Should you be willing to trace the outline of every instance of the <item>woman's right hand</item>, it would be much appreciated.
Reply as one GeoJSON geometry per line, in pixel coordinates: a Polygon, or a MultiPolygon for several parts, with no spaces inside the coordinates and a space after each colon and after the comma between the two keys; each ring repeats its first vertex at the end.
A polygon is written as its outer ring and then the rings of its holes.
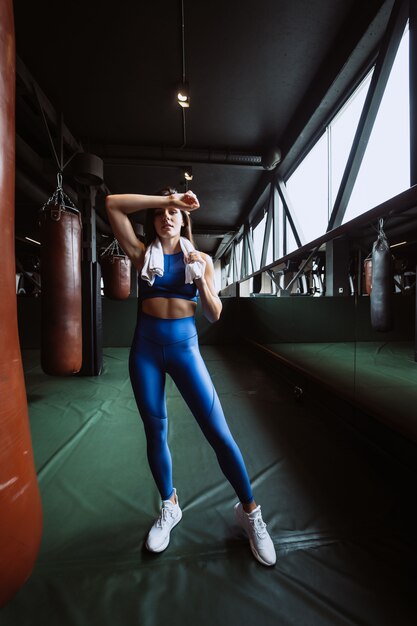
{"type": "Polygon", "coordinates": [[[169,198],[176,208],[191,211],[198,209],[200,205],[196,195],[190,190],[183,194],[179,193],[170,195],[169,198]]]}

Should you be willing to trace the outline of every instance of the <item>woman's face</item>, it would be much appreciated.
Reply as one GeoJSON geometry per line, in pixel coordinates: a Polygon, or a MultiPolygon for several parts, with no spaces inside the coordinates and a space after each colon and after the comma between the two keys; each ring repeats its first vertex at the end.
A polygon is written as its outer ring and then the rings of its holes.
{"type": "Polygon", "coordinates": [[[159,238],[172,238],[180,235],[182,225],[184,225],[181,210],[173,207],[169,208],[163,209],[155,209],[154,224],[156,232],[159,238]]]}

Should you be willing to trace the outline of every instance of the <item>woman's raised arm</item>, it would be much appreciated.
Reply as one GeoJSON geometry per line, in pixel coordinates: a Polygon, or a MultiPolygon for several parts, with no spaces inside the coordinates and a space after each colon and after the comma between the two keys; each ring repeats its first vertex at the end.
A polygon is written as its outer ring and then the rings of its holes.
{"type": "Polygon", "coordinates": [[[138,269],[142,261],[145,248],[143,244],[137,237],[130,221],[127,215],[143,210],[149,209],[166,208],[170,206],[181,209],[190,211],[199,207],[199,203],[196,196],[190,191],[184,194],[173,194],[166,196],[138,194],[113,194],[107,196],[105,202],[108,218],[114,234],[123,249],[131,260],[134,266],[138,269]]]}
{"type": "Polygon", "coordinates": [[[114,235],[127,255],[128,255],[136,269],[140,269],[140,265],[144,254],[144,244],[140,242],[135,233],[132,225],[128,217],[128,213],[133,213],[141,209],[148,208],[143,203],[140,207],[137,198],[143,198],[147,196],[138,196],[134,194],[123,194],[121,195],[107,195],[105,202],[108,218],[114,235]]]}

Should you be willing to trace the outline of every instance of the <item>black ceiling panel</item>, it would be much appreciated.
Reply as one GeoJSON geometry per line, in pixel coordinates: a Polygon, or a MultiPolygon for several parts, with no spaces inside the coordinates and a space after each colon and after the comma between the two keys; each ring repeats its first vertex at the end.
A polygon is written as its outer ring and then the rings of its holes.
{"type": "MultiPolygon", "coordinates": [[[[184,116],[174,97],[182,74],[181,0],[135,1],[124,0],[108,4],[98,0],[14,1],[17,56],[83,149],[103,157],[105,184],[112,193],[135,192],[150,193],[168,184],[182,190],[182,166],[189,154],[194,176],[190,187],[199,195],[202,207],[194,216],[195,227],[200,230],[237,230],[255,207],[262,208],[270,174],[258,167],[231,165],[226,157],[212,159],[214,153],[259,156],[274,145],[281,148],[288,163],[294,163],[359,73],[372,57],[382,36],[393,0],[263,0],[257,3],[247,0],[184,0],[184,53],[186,77],[190,83],[191,105],[184,116]],[[146,150],[156,150],[157,157],[146,158],[146,150]],[[168,150],[176,151],[174,157],[165,158],[168,150]],[[208,156],[196,158],[197,151],[208,156]]],[[[36,100],[17,76],[17,134],[44,163],[48,176],[31,169],[18,150],[17,169],[33,179],[32,204],[29,199],[31,186],[19,175],[16,195],[20,226],[37,208],[42,190],[54,191],[55,176],[52,153],[36,100]]],[[[206,251],[215,251],[220,239],[213,234],[199,239],[206,251]]],[[[50,128],[54,141],[58,142],[58,128],[50,128]]],[[[64,178],[71,184],[71,177],[64,171],[64,178]]]]}

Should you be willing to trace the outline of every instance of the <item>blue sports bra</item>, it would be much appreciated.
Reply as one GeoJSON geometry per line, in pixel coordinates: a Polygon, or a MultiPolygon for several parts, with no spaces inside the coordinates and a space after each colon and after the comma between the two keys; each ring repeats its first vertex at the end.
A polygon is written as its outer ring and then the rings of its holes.
{"type": "Polygon", "coordinates": [[[139,275],[138,281],[139,285],[139,299],[142,301],[149,298],[161,297],[168,298],[179,298],[197,302],[198,289],[194,283],[190,284],[185,284],[185,271],[184,256],[182,252],[174,254],[164,254],[164,274],[162,277],[156,276],[152,286],[139,275]]]}

